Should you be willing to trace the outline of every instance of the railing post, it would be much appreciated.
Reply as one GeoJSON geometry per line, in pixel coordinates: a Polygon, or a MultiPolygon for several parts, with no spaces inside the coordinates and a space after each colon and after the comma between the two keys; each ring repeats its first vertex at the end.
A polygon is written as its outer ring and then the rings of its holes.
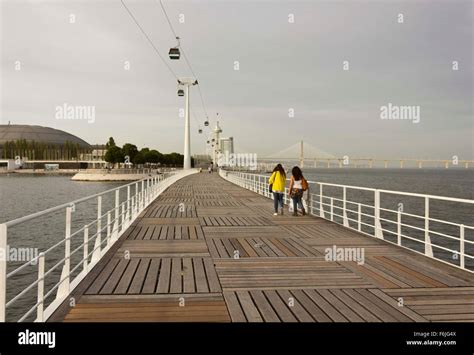
{"type": "Polygon", "coordinates": [[[60,280],[61,283],[57,291],[57,297],[61,299],[66,297],[70,291],[70,262],[71,240],[71,229],[72,211],[72,207],[66,207],[66,216],[65,239],[65,260],[60,280]]]}
{"type": "Polygon", "coordinates": [[[361,203],[358,203],[358,230],[360,233],[361,229],[361,215],[362,217],[361,210],[361,203]]]}
{"type": "Polygon", "coordinates": [[[111,235],[111,214],[109,210],[107,213],[107,233],[106,237],[107,241],[107,245],[111,244],[110,243],[111,235]]]}
{"type": "Polygon", "coordinates": [[[383,239],[383,233],[381,229],[380,216],[380,192],[379,190],[375,190],[374,195],[375,193],[374,200],[374,218],[374,235],[376,238],[383,239]]]}
{"type": "Polygon", "coordinates": [[[37,321],[39,322],[43,322],[44,320],[44,284],[45,262],[45,255],[43,252],[39,254],[38,263],[38,277],[37,300],[37,321]]]}
{"type": "Polygon", "coordinates": [[[140,201],[140,205],[139,209],[141,212],[141,210],[144,206],[144,180],[142,180],[141,183],[141,188],[140,201]]]}
{"type": "Polygon", "coordinates": [[[460,227],[460,267],[465,270],[465,228],[464,224],[461,224],[460,227]]]}
{"type": "Polygon", "coordinates": [[[331,197],[330,200],[330,220],[333,221],[333,197],[331,197]]]}
{"type": "Polygon", "coordinates": [[[71,235],[72,213],[72,207],[67,207],[66,210],[66,229],[65,234],[66,238],[65,243],[65,265],[66,273],[67,277],[66,282],[68,292],[69,294],[70,272],[70,265],[71,239],[71,235]]]}
{"type": "Polygon", "coordinates": [[[349,225],[346,213],[346,198],[347,190],[345,185],[343,188],[343,225],[346,227],[350,226],[349,225]]]}
{"type": "Polygon", "coordinates": [[[84,239],[83,258],[83,269],[85,273],[87,273],[88,261],[88,254],[89,232],[89,227],[86,225],[84,228],[84,239]]]}
{"type": "Polygon", "coordinates": [[[125,201],[123,204],[122,202],[121,218],[120,231],[123,231],[125,229],[126,225],[125,207],[125,201]]]}
{"type": "Polygon", "coordinates": [[[101,239],[102,221],[102,196],[98,196],[97,216],[97,235],[96,240],[98,240],[99,246],[101,243],[101,239]]]}
{"type": "Polygon", "coordinates": [[[113,235],[117,234],[118,232],[119,221],[120,207],[119,201],[120,197],[119,192],[120,194],[120,190],[118,187],[115,192],[115,217],[112,232],[113,235]]]}
{"type": "Polygon", "coordinates": [[[320,216],[321,218],[325,218],[323,206],[323,186],[320,182],[319,187],[319,204],[320,216]]]}
{"type": "Polygon", "coordinates": [[[8,229],[6,224],[0,224],[0,251],[2,251],[5,256],[4,258],[0,258],[0,322],[5,322],[6,318],[6,287],[7,261],[6,255],[7,249],[7,231],[8,229]]]}
{"type": "Polygon", "coordinates": [[[430,236],[429,233],[429,198],[427,195],[425,198],[425,255],[426,255],[432,258],[433,257],[433,253],[430,236]]]}
{"type": "Polygon", "coordinates": [[[398,210],[397,215],[397,243],[400,247],[401,245],[401,222],[402,214],[400,210],[398,210]]]}
{"type": "Polygon", "coordinates": [[[127,188],[127,208],[126,217],[127,223],[129,222],[131,217],[130,208],[130,196],[131,192],[130,185],[128,185],[127,188]]]}

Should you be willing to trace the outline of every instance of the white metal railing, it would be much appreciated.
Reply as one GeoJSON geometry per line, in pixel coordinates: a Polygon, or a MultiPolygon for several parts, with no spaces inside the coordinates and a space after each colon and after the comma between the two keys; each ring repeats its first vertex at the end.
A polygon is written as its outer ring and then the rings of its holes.
{"type": "Polygon", "coordinates": [[[41,252],[34,258],[9,271],[7,267],[7,258],[0,258],[0,322],[11,321],[6,318],[8,310],[14,307],[26,309],[25,313],[12,321],[23,321],[31,319],[38,321],[44,321],[48,319],[62,302],[67,298],[74,289],[105,254],[146,207],[167,188],[180,179],[197,171],[193,170],[177,170],[150,177],[125,185],[23,217],[0,224],[0,251],[4,251],[4,257],[8,244],[8,236],[11,229],[41,217],[51,219],[59,212],[65,212],[64,227],[64,236],[57,242],[41,252]],[[76,230],[73,230],[73,217],[77,207],[89,201],[96,203],[96,213],[94,218],[76,230]],[[21,277],[23,273],[31,274],[27,268],[37,265],[37,277],[23,288],[18,290],[13,284],[9,289],[9,284],[15,277],[21,277]],[[103,212],[103,197],[108,194],[114,195],[113,208],[103,212]],[[46,277],[58,277],[60,281],[47,284],[45,282],[46,277]],[[54,265],[48,268],[45,267],[48,256],[52,257],[54,265]],[[64,248],[64,256],[58,260],[54,256],[61,252],[60,248],[64,248]],[[71,262],[73,255],[78,255],[78,259],[74,266],[71,262]],[[11,287],[15,287],[14,294],[7,298],[7,291],[12,291],[11,287]],[[26,297],[36,288],[36,297],[26,297]],[[48,305],[46,299],[53,299],[48,305]],[[90,233],[91,229],[95,229],[95,233],[90,233]],[[79,245],[72,246],[72,241],[79,245]]]}
{"type": "MultiPolygon", "coordinates": [[[[469,218],[469,225],[455,222],[430,216],[430,203],[434,201],[448,204],[455,203],[474,210],[474,200],[369,188],[345,185],[308,181],[309,187],[305,197],[308,213],[331,221],[362,233],[414,251],[437,260],[474,273],[474,241],[467,238],[467,232],[474,232],[473,214],[469,218]],[[408,213],[398,204],[396,209],[382,207],[382,200],[393,203],[408,198],[417,200],[417,204],[422,206],[422,213],[408,213]],[[357,201],[348,199],[349,192],[367,195],[357,201]],[[434,225],[444,226],[440,229],[456,230],[457,233],[436,231],[434,225]],[[341,197],[334,197],[335,193],[327,193],[328,188],[340,192],[341,197]],[[413,220],[417,222],[410,222],[406,220],[413,220]]],[[[268,188],[268,182],[269,176],[243,172],[229,171],[221,169],[219,174],[228,181],[269,198],[273,197],[268,188]]],[[[288,188],[285,188],[284,203],[289,204],[288,188]]]]}

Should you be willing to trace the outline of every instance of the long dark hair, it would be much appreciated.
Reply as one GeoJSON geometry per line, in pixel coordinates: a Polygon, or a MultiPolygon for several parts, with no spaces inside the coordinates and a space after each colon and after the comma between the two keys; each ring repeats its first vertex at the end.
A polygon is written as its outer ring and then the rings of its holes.
{"type": "Polygon", "coordinates": [[[273,172],[280,172],[280,174],[282,174],[286,179],[286,173],[281,164],[277,164],[273,170],[273,172]]]}
{"type": "Polygon", "coordinates": [[[303,177],[303,175],[301,170],[298,166],[294,166],[292,170],[292,174],[294,178],[294,180],[298,181],[302,179],[303,177]]]}

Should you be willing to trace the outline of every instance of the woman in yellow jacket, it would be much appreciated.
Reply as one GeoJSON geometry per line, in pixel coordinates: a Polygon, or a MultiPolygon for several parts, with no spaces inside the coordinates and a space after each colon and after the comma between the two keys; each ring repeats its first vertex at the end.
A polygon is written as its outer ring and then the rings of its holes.
{"type": "Polygon", "coordinates": [[[275,211],[274,215],[278,215],[278,204],[280,204],[281,209],[281,213],[283,216],[283,197],[285,192],[286,182],[286,174],[281,164],[278,164],[274,169],[270,178],[269,179],[270,188],[273,193],[274,199],[274,209],[275,211]]]}

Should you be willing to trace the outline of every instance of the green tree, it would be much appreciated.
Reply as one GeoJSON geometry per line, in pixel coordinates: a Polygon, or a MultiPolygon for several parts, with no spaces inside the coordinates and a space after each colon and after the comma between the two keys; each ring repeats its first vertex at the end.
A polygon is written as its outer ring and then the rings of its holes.
{"type": "Polygon", "coordinates": [[[144,164],[145,162],[145,160],[144,153],[142,153],[141,151],[137,153],[132,161],[133,164],[144,164]]]}
{"type": "Polygon", "coordinates": [[[112,138],[111,136],[106,144],[106,149],[110,148],[108,147],[116,146],[113,136],[112,138]]]}
{"type": "Polygon", "coordinates": [[[121,148],[116,146],[112,146],[108,148],[104,157],[105,161],[111,163],[115,164],[118,163],[123,163],[124,161],[124,155],[121,148]]]}
{"type": "Polygon", "coordinates": [[[137,154],[139,153],[138,150],[137,146],[129,143],[123,144],[122,151],[124,155],[129,157],[129,162],[131,162],[133,163],[137,154]]]}
{"type": "Polygon", "coordinates": [[[156,164],[159,163],[162,158],[162,154],[160,153],[156,150],[151,150],[147,152],[146,152],[144,156],[146,164],[147,163],[152,163],[156,164]]]}

